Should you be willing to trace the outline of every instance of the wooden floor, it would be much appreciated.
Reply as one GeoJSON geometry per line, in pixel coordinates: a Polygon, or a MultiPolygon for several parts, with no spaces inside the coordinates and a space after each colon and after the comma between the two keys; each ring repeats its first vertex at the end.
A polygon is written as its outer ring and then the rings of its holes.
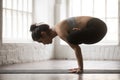
{"type": "MultiPolygon", "coordinates": [[[[115,74],[110,73],[104,74],[105,73],[94,74],[96,73],[86,74],[63,74],[65,73],[59,74],[61,73],[57,74],[53,73],[54,74],[32,74],[34,73],[26,74],[17,74],[13,73],[15,74],[0,74],[0,80],[120,80],[120,73],[113,73],[115,74]]],[[[31,63],[17,64],[10,65],[0,66],[0,70],[44,70],[42,69],[47,70],[55,70],[59,69],[64,70],[64,69],[66,70],[72,68],[76,68],[77,66],[77,62],[74,60],[51,60],[47,61],[44,61],[31,63]]],[[[84,69],[95,70],[120,70],[120,62],[118,61],[84,61],[84,69]]]]}
{"type": "Polygon", "coordinates": [[[79,74],[81,75],[75,74],[1,74],[0,76],[0,80],[120,80],[120,74],[79,74]]]}

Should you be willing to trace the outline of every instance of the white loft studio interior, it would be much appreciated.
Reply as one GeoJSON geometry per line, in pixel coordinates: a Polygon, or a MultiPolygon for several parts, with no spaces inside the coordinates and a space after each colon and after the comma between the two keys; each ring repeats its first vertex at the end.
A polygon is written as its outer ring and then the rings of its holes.
{"type": "Polygon", "coordinates": [[[42,43],[38,43],[32,40],[31,36],[30,27],[31,24],[36,23],[44,22],[48,24],[52,27],[57,23],[67,18],[77,16],[93,16],[99,18],[104,21],[107,25],[108,29],[108,31],[106,35],[103,40],[97,43],[98,44],[88,45],[84,44],[80,45],[82,49],[83,59],[84,61],[88,60],[89,61],[120,61],[120,10],[120,0],[0,0],[0,65],[13,64],[23,63],[40,62],[46,60],[76,60],[76,58],[73,50],[63,41],[58,37],[55,38],[53,43],[48,45],[43,45],[42,43]]]}

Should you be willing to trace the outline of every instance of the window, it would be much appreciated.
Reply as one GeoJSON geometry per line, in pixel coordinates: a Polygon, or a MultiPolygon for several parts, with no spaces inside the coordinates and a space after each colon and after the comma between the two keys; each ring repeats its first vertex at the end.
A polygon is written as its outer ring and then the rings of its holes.
{"type": "Polygon", "coordinates": [[[10,42],[10,43],[15,42],[15,43],[17,42],[21,42],[19,41],[26,42],[24,41],[28,42],[30,40],[31,40],[29,29],[32,22],[32,0],[3,0],[3,24],[2,37],[3,43],[10,42]]]}
{"type": "MultiPolygon", "coordinates": [[[[118,28],[119,24],[117,23],[119,23],[118,8],[118,0],[69,0],[68,3],[68,8],[67,12],[68,11],[67,13],[68,17],[77,16],[92,16],[97,17],[101,19],[107,24],[108,30],[107,34],[104,38],[99,44],[118,44],[119,41],[118,36],[118,28]]],[[[61,43],[61,44],[65,44],[62,40],[61,43]]]]}

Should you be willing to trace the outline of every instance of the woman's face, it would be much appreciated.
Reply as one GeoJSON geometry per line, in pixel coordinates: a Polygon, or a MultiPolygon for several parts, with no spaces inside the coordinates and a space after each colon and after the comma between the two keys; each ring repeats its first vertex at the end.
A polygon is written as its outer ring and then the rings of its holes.
{"type": "Polygon", "coordinates": [[[44,33],[40,39],[37,41],[44,44],[44,45],[47,44],[51,44],[52,43],[52,39],[48,34],[44,33]]]}
{"type": "Polygon", "coordinates": [[[51,39],[47,37],[48,38],[41,38],[38,42],[45,44],[43,45],[47,44],[51,44],[52,43],[52,39],[51,39]]]}

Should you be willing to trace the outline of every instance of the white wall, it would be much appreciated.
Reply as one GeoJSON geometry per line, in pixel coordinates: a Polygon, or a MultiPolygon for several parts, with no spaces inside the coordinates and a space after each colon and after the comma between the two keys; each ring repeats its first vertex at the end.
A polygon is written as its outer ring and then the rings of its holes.
{"type": "MultiPolygon", "coordinates": [[[[14,44],[11,43],[10,45],[9,43],[5,44],[1,42],[3,40],[1,39],[2,33],[1,35],[2,27],[2,18],[1,20],[2,16],[1,18],[2,8],[2,3],[1,1],[3,0],[0,0],[0,65],[5,64],[20,63],[28,62],[32,62],[36,61],[45,60],[49,59],[54,58],[54,51],[53,47],[54,48],[53,44],[47,46],[41,45],[43,44],[33,43],[25,43],[27,44],[23,43],[25,44],[21,43],[17,44],[18,43],[14,44]]],[[[53,22],[54,17],[53,19],[54,15],[53,17],[54,13],[53,15],[54,9],[53,11],[54,7],[54,0],[50,1],[52,0],[33,0],[35,5],[34,16],[34,22],[42,22],[40,21],[48,23],[51,25],[52,25],[54,21],[53,22]]]]}

